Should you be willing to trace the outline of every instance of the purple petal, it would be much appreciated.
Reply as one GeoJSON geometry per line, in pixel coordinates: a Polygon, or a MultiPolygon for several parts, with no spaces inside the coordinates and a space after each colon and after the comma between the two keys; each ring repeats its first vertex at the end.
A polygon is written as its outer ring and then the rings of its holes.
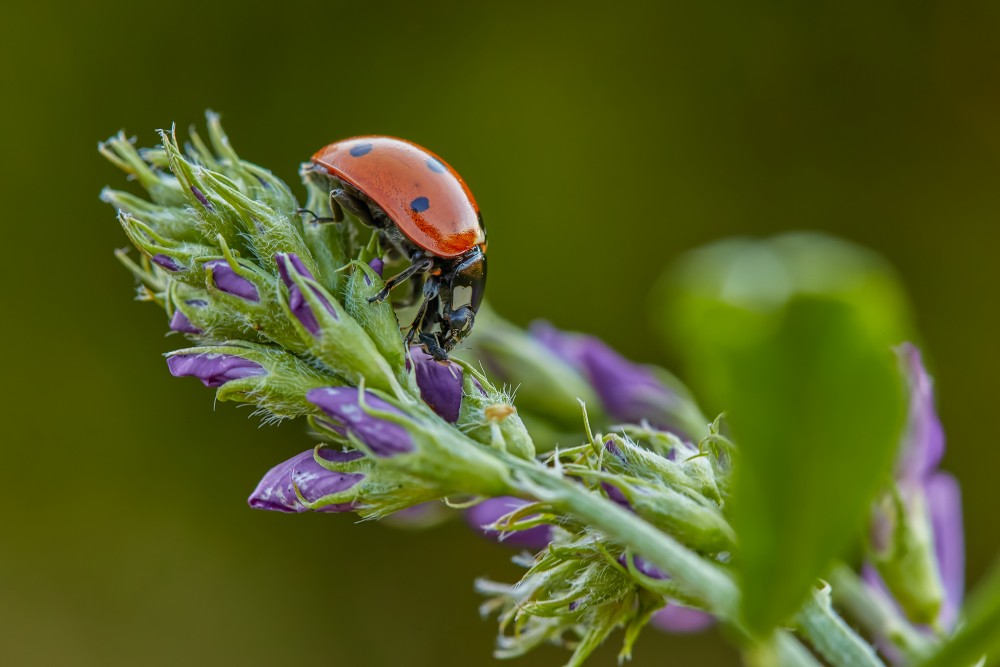
{"type": "Polygon", "coordinates": [[[656,612],[651,619],[652,625],[666,632],[681,634],[699,632],[713,625],[715,621],[714,617],[703,611],[669,603],[665,607],[656,612]]]}
{"type": "Polygon", "coordinates": [[[255,285],[235,272],[225,259],[208,261],[204,264],[206,270],[211,270],[215,287],[224,292],[250,301],[259,302],[259,294],[255,285]]]}
{"type": "Polygon", "coordinates": [[[185,270],[184,266],[178,263],[175,259],[163,254],[157,254],[151,258],[154,263],[166,270],[172,272],[177,272],[185,270]]]}
{"type": "Polygon", "coordinates": [[[629,361],[595,337],[563,332],[545,322],[534,322],[529,329],[533,337],[584,376],[597,393],[607,413],[615,420],[636,423],[645,419],[659,428],[670,429],[670,411],[678,401],[677,396],[660,382],[650,370],[643,366],[629,361]]]}
{"type": "MultiPolygon", "coordinates": [[[[394,455],[413,451],[415,446],[411,437],[403,426],[366,413],[358,401],[359,394],[357,389],[348,387],[316,388],[308,392],[307,399],[320,408],[335,421],[332,425],[336,431],[342,434],[350,432],[372,450],[375,455],[382,457],[390,457],[394,455]]],[[[396,414],[405,418],[404,413],[369,391],[365,391],[364,401],[370,409],[396,414]]]]}
{"type": "Polygon", "coordinates": [[[252,376],[264,375],[268,372],[258,363],[233,355],[218,353],[197,353],[193,354],[176,354],[167,359],[168,367],[171,374],[176,377],[192,376],[199,378],[206,387],[218,387],[229,381],[252,376]]]}
{"type": "MultiPolygon", "coordinates": [[[[250,506],[257,509],[294,513],[305,512],[308,508],[301,503],[296,493],[296,487],[306,501],[315,502],[326,496],[349,490],[363,479],[365,475],[358,473],[346,473],[330,471],[315,461],[314,450],[310,449],[276,466],[265,474],[248,500],[250,506]]],[[[323,459],[333,462],[348,462],[364,456],[361,452],[341,452],[320,448],[319,453],[323,459]]],[[[356,502],[330,504],[318,510],[324,512],[341,512],[355,510],[356,502]]]]}
{"type": "MultiPolygon", "coordinates": [[[[639,556],[633,556],[632,560],[635,567],[642,574],[650,578],[659,580],[670,579],[669,575],[639,556]]],[[[622,553],[617,559],[620,564],[627,569],[628,566],[626,558],[626,554],[622,553]]]]}
{"type": "Polygon", "coordinates": [[[178,332],[194,334],[200,334],[203,332],[193,325],[188,318],[180,309],[174,311],[170,324],[170,329],[178,332]]]}
{"type": "Polygon", "coordinates": [[[466,510],[465,518],[469,525],[475,529],[483,536],[491,540],[514,547],[538,551],[546,547],[552,539],[551,527],[547,525],[540,525],[526,530],[503,533],[488,527],[507,514],[527,504],[528,501],[514,497],[502,496],[488,499],[466,510]]]}
{"type": "Polygon", "coordinates": [[[605,482],[600,482],[601,487],[605,492],[609,500],[614,502],[627,509],[632,510],[632,506],[623,492],[615,485],[605,482]]]}
{"type": "Polygon", "coordinates": [[[314,277],[301,260],[295,253],[280,253],[273,255],[279,270],[280,276],[285,285],[289,287],[294,284],[289,271],[292,270],[312,280],[314,277]]]}
{"type": "Polygon", "coordinates": [[[620,449],[617,445],[614,440],[610,438],[604,442],[604,447],[606,451],[620,461],[624,462],[625,460],[624,456],[620,449]]]}
{"type": "Polygon", "coordinates": [[[200,189],[191,184],[190,189],[192,193],[196,198],[206,209],[210,211],[214,211],[214,207],[210,202],[205,196],[200,189]]]}
{"type": "MultiPolygon", "coordinates": [[[[296,254],[292,253],[279,253],[274,256],[281,279],[288,289],[289,293],[289,308],[292,313],[313,336],[319,336],[321,332],[321,327],[308,301],[292,277],[292,272],[313,280],[313,276],[296,254]]],[[[322,293],[314,287],[310,286],[314,294],[333,317],[337,317],[336,311],[322,293]]]]}
{"type": "Polygon", "coordinates": [[[454,423],[458,420],[463,396],[463,372],[460,366],[453,362],[438,362],[419,347],[413,345],[410,349],[410,357],[415,368],[416,381],[422,398],[437,414],[450,423],[454,423]]]}
{"type": "Polygon", "coordinates": [[[900,346],[897,350],[903,370],[909,386],[909,411],[896,477],[902,481],[921,482],[936,469],[944,453],[945,441],[943,429],[934,406],[933,384],[923,365],[919,349],[908,343],[900,346]]]}
{"type": "Polygon", "coordinates": [[[939,618],[939,622],[946,628],[954,627],[964,596],[964,578],[965,556],[963,520],[960,488],[954,477],[945,473],[936,473],[926,483],[925,491],[934,535],[935,549],[941,579],[945,595],[939,618]]]}
{"type": "Polygon", "coordinates": [[[369,265],[379,277],[383,276],[384,263],[382,259],[378,258],[373,258],[369,263],[369,265]]]}

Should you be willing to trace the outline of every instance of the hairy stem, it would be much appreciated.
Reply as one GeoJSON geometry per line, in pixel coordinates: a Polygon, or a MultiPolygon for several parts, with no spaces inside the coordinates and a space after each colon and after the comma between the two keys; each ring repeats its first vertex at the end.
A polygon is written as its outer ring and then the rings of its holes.
{"type": "Polygon", "coordinates": [[[796,616],[798,626],[814,648],[831,663],[844,667],[885,667],[873,648],[853,631],[836,613],[831,607],[829,586],[822,590],[813,590],[809,599],[796,616]]]}

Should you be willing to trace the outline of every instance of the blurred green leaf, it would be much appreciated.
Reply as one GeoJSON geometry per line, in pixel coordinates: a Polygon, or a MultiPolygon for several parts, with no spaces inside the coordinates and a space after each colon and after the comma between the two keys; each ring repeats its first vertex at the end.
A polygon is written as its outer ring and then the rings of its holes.
{"type": "Polygon", "coordinates": [[[957,632],[923,663],[921,667],[966,667],[976,664],[984,655],[992,654],[985,664],[992,665],[1000,663],[1000,655],[996,655],[1000,648],[1000,564],[997,564],[982,584],[976,589],[968,603],[964,615],[964,620],[957,632]]]}
{"type": "Polygon", "coordinates": [[[693,253],[669,279],[667,322],[689,363],[690,379],[716,407],[726,408],[740,453],[735,490],[729,507],[740,544],[737,563],[743,590],[742,613],[748,629],[762,635],[787,620],[804,601],[812,585],[861,530],[875,492],[888,473],[897,446],[902,414],[902,389],[891,348],[908,334],[906,302],[892,273],[878,257],[846,243],[818,235],[793,234],[762,242],[739,240],[723,242],[693,253]]]}

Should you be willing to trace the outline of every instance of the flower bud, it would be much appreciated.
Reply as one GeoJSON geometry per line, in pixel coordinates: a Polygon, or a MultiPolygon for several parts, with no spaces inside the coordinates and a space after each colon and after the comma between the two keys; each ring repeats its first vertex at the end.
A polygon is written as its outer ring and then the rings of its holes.
{"type": "Polygon", "coordinates": [[[715,618],[710,614],[701,610],[667,602],[666,606],[654,613],[650,621],[653,626],[663,631],[675,634],[689,634],[703,631],[715,624],[715,618]]]}
{"type": "MultiPolygon", "coordinates": [[[[275,257],[289,295],[284,307],[291,319],[300,330],[300,337],[307,347],[307,351],[333,371],[355,384],[363,382],[369,387],[400,395],[401,388],[390,363],[362,325],[344,309],[339,302],[316,281],[303,263],[292,259],[292,255],[279,255],[275,257]]],[[[397,327],[393,332],[398,348],[398,370],[403,373],[402,340],[397,327]]],[[[389,304],[369,304],[364,305],[385,305],[391,311],[389,304]]]]}
{"type": "MultiPolygon", "coordinates": [[[[346,387],[329,387],[311,390],[307,395],[307,399],[321,409],[333,421],[325,422],[331,429],[342,435],[350,434],[356,438],[376,456],[385,458],[413,451],[415,446],[412,438],[404,427],[364,410],[359,403],[359,393],[357,389],[346,387]]],[[[402,419],[409,419],[402,411],[369,391],[364,391],[364,401],[370,410],[379,411],[397,415],[402,419]]]]}
{"type": "Polygon", "coordinates": [[[220,401],[252,402],[270,413],[269,419],[289,418],[311,414],[316,410],[305,398],[311,389],[329,385],[330,378],[296,356],[271,346],[251,343],[243,341],[220,345],[209,345],[181,350],[170,354],[166,360],[173,376],[197,376],[206,386],[217,387],[216,398],[220,401]]]}
{"type": "Polygon", "coordinates": [[[722,514],[718,489],[710,481],[691,473],[691,461],[674,461],[658,453],[639,446],[619,436],[611,436],[604,444],[605,454],[601,461],[602,469],[594,474],[608,498],[638,515],[692,548],[710,553],[731,550],[735,543],[735,534],[722,514]]]}
{"type": "MultiPolygon", "coordinates": [[[[681,634],[699,632],[714,624],[715,618],[707,612],[678,604],[669,600],[666,605],[651,616],[651,623],[659,629],[670,633],[681,634]]],[[[632,555],[631,560],[634,567],[641,575],[657,581],[665,581],[670,579],[669,575],[639,556],[632,555]]],[[[628,569],[628,555],[624,553],[617,558],[619,564],[624,568],[628,569]]]]}
{"type": "MultiPolygon", "coordinates": [[[[317,266],[317,274],[323,287],[332,294],[341,294],[345,277],[342,269],[352,258],[347,254],[351,233],[349,226],[316,221],[310,216],[305,216],[301,222],[303,238],[317,266]]],[[[324,176],[323,182],[318,180],[315,175],[308,171],[303,171],[302,176],[307,189],[305,209],[314,213],[319,218],[327,218],[331,216],[329,205],[329,179],[324,176]]]]}
{"type": "MultiPolygon", "coordinates": [[[[536,454],[534,442],[512,401],[510,394],[496,389],[485,376],[478,374],[471,366],[465,365],[461,376],[462,388],[459,415],[456,423],[471,438],[478,442],[527,460],[533,459],[536,454]]],[[[454,391],[453,387],[448,391],[454,391]]]]}
{"type": "Polygon", "coordinates": [[[530,502],[522,499],[508,496],[502,496],[484,500],[465,511],[466,522],[484,537],[508,546],[538,551],[546,547],[552,541],[552,526],[545,523],[522,530],[512,530],[510,526],[504,524],[504,518],[530,502]]]}
{"type": "Polygon", "coordinates": [[[964,539],[960,491],[953,477],[936,470],[944,452],[944,433],[935,409],[931,379],[924,368],[919,350],[909,343],[897,348],[902,371],[909,385],[909,404],[907,422],[896,465],[894,485],[883,494],[873,511],[869,547],[869,555],[875,567],[865,568],[865,578],[874,589],[889,592],[910,619],[922,623],[935,623],[948,629],[955,623],[963,595],[964,577],[964,539]]]}
{"type": "Polygon", "coordinates": [[[177,279],[192,285],[198,285],[204,283],[204,271],[198,260],[218,254],[217,248],[198,242],[193,242],[170,238],[161,234],[152,224],[138,218],[124,210],[119,210],[118,220],[130,241],[158,267],[177,279]]]}
{"type": "Polygon", "coordinates": [[[453,361],[440,362],[417,346],[412,346],[407,364],[408,369],[412,365],[421,397],[437,414],[450,423],[458,422],[463,396],[463,372],[461,367],[453,361]]]}
{"type": "Polygon", "coordinates": [[[188,376],[197,377],[207,387],[220,387],[230,381],[255,376],[264,375],[267,371],[259,364],[236,355],[219,353],[204,352],[187,354],[182,351],[167,358],[167,363],[171,374],[176,377],[184,377],[188,376]]]}
{"type": "Polygon", "coordinates": [[[181,265],[174,259],[166,254],[158,253],[151,258],[152,262],[167,271],[172,272],[179,272],[185,270],[186,267],[181,265]]]}
{"type": "MultiPolygon", "coordinates": [[[[365,478],[364,474],[328,470],[316,458],[335,463],[346,463],[362,458],[364,454],[356,451],[342,452],[321,448],[317,450],[310,449],[276,466],[266,473],[248,500],[249,506],[259,509],[291,513],[300,513],[311,509],[302,500],[310,504],[319,503],[326,497],[342,494],[351,489],[365,478]]],[[[356,510],[356,501],[330,503],[315,509],[322,512],[343,512],[356,510]]]]}
{"type": "Polygon", "coordinates": [[[344,438],[379,459],[381,468],[407,475],[434,492],[423,496],[421,501],[458,494],[478,495],[491,497],[508,493],[511,486],[510,475],[506,466],[484,450],[484,446],[467,437],[440,418],[422,403],[392,403],[373,391],[342,387],[325,387],[312,390],[306,394],[307,400],[322,410],[324,417],[312,419],[315,426],[344,438]]]}
{"type": "Polygon", "coordinates": [[[554,447],[560,433],[576,435],[579,431],[581,416],[580,400],[586,404],[592,420],[600,422],[603,418],[600,401],[589,383],[571,366],[556,355],[533,336],[496,316],[492,311],[484,307],[477,316],[476,328],[472,338],[476,355],[499,380],[517,384],[519,410],[532,426],[532,433],[541,432],[545,426],[552,435],[552,441],[539,443],[543,451],[554,447]]]}
{"type": "Polygon", "coordinates": [[[209,272],[211,285],[223,292],[249,301],[260,302],[259,292],[255,284],[239,273],[224,259],[210,260],[204,264],[205,270],[209,272]]]}
{"type": "MultiPolygon", "coordinates": [[[[320,336],[320,326],[308,303],[304,297],[301,289],[292,279],[289,271],[293,269],[301,275],[313,280],[313,275],[305,266],[296,254],[276,254],[274,258],[282,281],[289,290],[289,297],[288,306],[294,317],[296,317],[306,330],[314,336],[320,336]]],[[[326,297],[314,287],[313,293],[330,316],[337,318],[337,313],[326,297]]]]}
{"type": "Polygon", "coordinates": [[[183,333],[195,334],[195,335],[203,333],[202,331],[193,325],[183,311],[178,309],[175,310],[170,322],[169,326],[171,330],[183,333]]]}
{"type": "Polygon", "coordinates": [[[380,292],[384,285],[379,272],[372,266],[372,262],[380,263],[377,256],[366,262],[366,258],[378,251],[377,238],[373,236],[369,246],[363,249],[358,260],[352,262],[353,269],[348,279],[344,297],[344,307],[365,331],[381,354],[392,368],[398,369],[401,380],[406,381],[405,370],[405,347],[400,331],[399,321],[389,299],[372,302],[368,300],[380,292]]]}
{"type": "Polygon", "coordinates": [[[659,428],[674,432],[683,437],[692,438],[703,430],[707,420],[703,417],[687,391],[679,382],[662,371],[657,374],[652,368],[630,362],[606,344],[595,337],[564,332],[543,321],[531,324],[530,332],[536,340],[582,375],[595,390],[606,412],[612,419],[620,422],[639,423],[646,421],[659,428]]]}

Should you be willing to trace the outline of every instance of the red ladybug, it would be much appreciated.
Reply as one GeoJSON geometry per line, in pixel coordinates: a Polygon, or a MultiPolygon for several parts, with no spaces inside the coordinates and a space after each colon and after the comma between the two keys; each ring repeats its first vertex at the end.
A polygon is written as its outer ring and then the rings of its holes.
{"type": "Polygon", "coordinates": [[[360,136],[332,143],[312,156],[309,170],[331,179],[330,203],[334,222],[342,220],[344,208],[363,222],[377,229],[384,250],[410,261],[410,266],[386,281],[383,290],[369,301],[382,301],[393,288],[412,277],[413,292],[406,305],[416,302],[422,287],[423,299],[406,338],[408,344],[416,337],[435,358],[446,361],[449,351],[470,332],[483,297],[486,279],[486,235],[479,209],[470,191],[458,173],[432,152],[408,141],[386,136],[360,136]]]}

